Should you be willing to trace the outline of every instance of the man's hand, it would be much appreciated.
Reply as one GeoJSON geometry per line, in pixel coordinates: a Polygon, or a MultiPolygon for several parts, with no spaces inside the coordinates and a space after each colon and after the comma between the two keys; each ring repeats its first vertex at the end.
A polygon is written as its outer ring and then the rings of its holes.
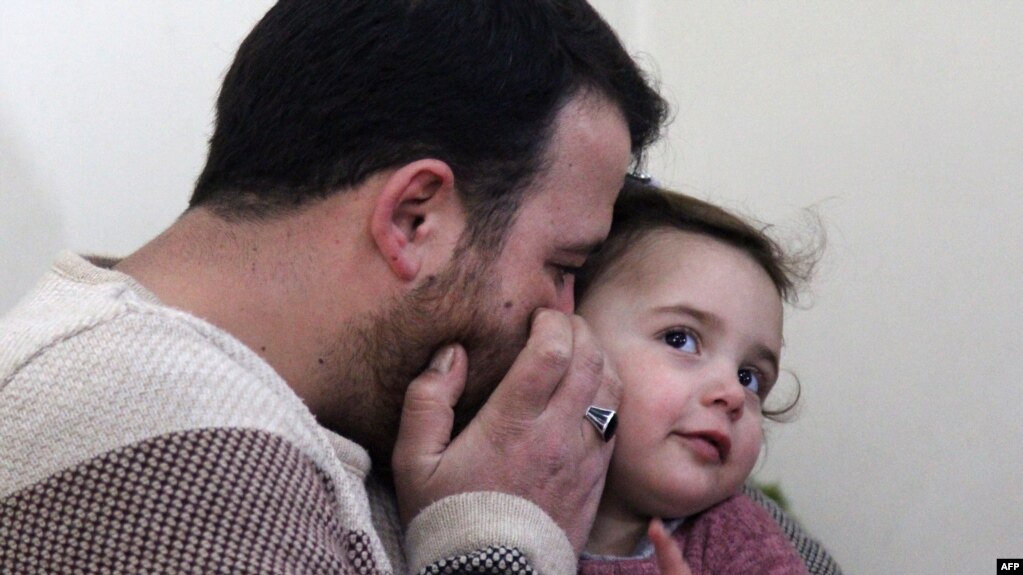
{"type": "Polygon", "coordinates": [[[462,346],[450,346],[438,351],[430,368],[414,381],[407,391],[399,433],[393,456],[394,477],[402,520],[406,525],[426,506],[446,496],[467,492],[498,491],[524,497],[544,509],[563,529],[577,552],[584,547],[599,501],[614,441],[605,443],[583,414],[590,404],[617,410],[621,391],[619,381],[583,319],[549,310],[540,310],[534,315],[529,341],[486,404],[458,437],[452,442],[453,409],[465,385],[467,358],[462,346]]]}

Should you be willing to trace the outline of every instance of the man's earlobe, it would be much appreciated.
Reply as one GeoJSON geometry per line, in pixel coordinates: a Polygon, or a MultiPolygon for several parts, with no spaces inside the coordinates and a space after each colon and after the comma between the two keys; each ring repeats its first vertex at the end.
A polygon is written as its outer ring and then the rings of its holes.
{"type": "Polygon", "coordinates": [[[445,200],[450,200],[454,192],[454,178],[452,170],[445,162],[433,159],[423,159],[405,165],[392,172],[385,180],[378,193],[371,218],[371,234],[380,252],[396,275],[403,281],[410,281],[416,278],[423,264],[424,248],[430,239],[431,226],[426,226],[428,218],[436,212],[438,204],[445,200]]]}

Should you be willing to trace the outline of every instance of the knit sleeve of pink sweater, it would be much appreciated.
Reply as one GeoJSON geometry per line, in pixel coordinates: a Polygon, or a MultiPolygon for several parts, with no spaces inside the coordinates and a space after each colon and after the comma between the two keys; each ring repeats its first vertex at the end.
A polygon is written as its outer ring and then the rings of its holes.
{"type": "MultiPolygon", "coordinates": [[[[807,569],[799,555],[773,519],[759,505],[741,493],[687,520],[672,534],[694,575],[741,575],[754,574],[777,575],[807,575],[807,569]]],[[[598,558],[580,560],[579,575],[654,575],[658,573],[654,557],[641,558],[598,558]]]]}

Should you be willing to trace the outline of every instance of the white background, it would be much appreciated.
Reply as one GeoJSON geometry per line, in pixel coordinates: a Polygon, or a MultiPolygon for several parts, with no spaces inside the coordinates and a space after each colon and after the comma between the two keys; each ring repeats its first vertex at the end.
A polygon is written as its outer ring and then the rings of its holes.
{"type": "MultiPolygon", "coordinates": [[[[797,514],[827,545],[848,573],[991,573],[996,558],[1023,555],[1023,420],[1021,408],[1023,234],[1017,228],[1023,214],[1023,3],[978,1],[704,2],[661,0],[596,0],[596,5],[659,80],[676,113],[667,138],[655,151],[650,167],[663,183],[798,232],[803,208],[814,206],[825,222],[830,243],[806,311],[789,312],[783,361],[803,384],[803,408],[798,421],[771,429],[769,453],[758,477],[780,481],[797,514]]],[[[146,241],[181,213],[202,164],[217,86],[241,38],[271,3],[267,1],[4,0],[0,5],[0,312],[30,288],[59,248],[124,255],[146,241]]]]}

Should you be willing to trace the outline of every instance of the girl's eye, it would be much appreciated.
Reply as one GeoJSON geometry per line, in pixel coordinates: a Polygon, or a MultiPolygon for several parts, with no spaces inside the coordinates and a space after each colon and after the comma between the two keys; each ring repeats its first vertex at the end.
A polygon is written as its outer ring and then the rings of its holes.
{"type": "Polygon", "coordinates": [[[697,342],[694,336],[688,332],[680,330],[673,330],[666,333],[663,337],[666,344],[678,350],[690,353],[697,353],[697,342]]]}
{"type": "Polygon", "coordinates": [[[760,374],[755,370],[743,368],[738,371],[738,378],[741,385],[751,392],[759,395],[761,385],[760,374]]]}

